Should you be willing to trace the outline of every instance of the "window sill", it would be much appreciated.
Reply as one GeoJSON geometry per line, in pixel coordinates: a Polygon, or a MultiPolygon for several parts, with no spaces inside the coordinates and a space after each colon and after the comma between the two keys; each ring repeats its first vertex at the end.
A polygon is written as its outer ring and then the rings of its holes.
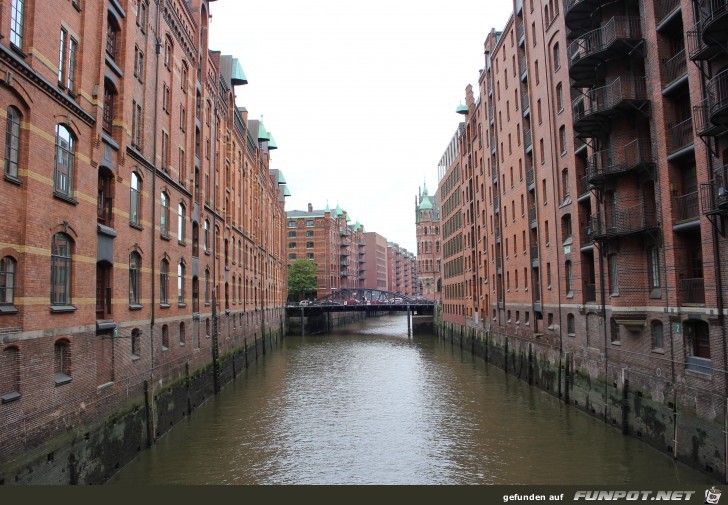
{"type": "Polygon", "coordinates": [[[140,231],[143,231],[143,227],[139,224],[131,222],[130,221],[129,226],[140,231]]]}
{"type": "Polygon", "coordinates": [[[163,233],[160,233],[160,237],[161,239],[166,241],[170,241],[170,236],[163,233]]]}
{"type": "Polygon", "coordinates": [[[665,352],[663,348],[654,348],[651,350],[653,353],[660,354],[664,354],[665,352]]]}
{"type": "Polygon", "coordinates": [[[76,12],[81,12],[81,8],[78,2],[72,2],[73,7],[78,11],[76,12]]]}
{"type": "Polygon", "coordinates": [[[141,360],[141,356],[132,354],[132,362],[135,362],[141,360]]]}
{"type": "Polygon", "coordinates": [[[118,152],[120,148],[118,143],[113,139],[111,133],[107,131],[103,130],[101,136],[102,134],[102,141],[108,145],[113,149],[118,152]]]}
{"type": "Polygon", "coordinates": [[[72,378],[69,376],[63,373],[57,372],[54,376],[54,381],[56,386],[59,386],[67,384],[71,382],[72,378]]]}
{"type": "Polygon", "coordinates": [[[14,314],[18,313],[18,310],[16,306],[12,304],[8,305],[0,305],[0,315],[9,314],[14,314]]]}
{"type": "Polygon", "coordinates": [[[164,346],[162,348],[163,353],[164,352],[169,351],[169,348],[164,346]]]}
{"type": "Polygon", "coordinates": [[[203,253],[207,256],[209,256],[212,254],[208,251],[206,251],[203,253]]]}
{"type": "Polygon", "coordinates": [[[105,61],[107,65],[119,78],[123,78],[123,72],[116,62],[115,61],[109,54],[105,52],[105,61]]]}
{"type": "Polygon", "coordinates": [[[181,303],[178,303],[178,308],[186,308],[187,306],[187,304],[183,302],[179,302],[181,303]]]}
{"type": "Polygon", "coordinates": [[[610,342],[611,345],[620,346],[621,346],[621,341],[614,341],[610,342]]]}
{"type": "Polygon", "coordinates": [[[166,303],[160,303],[160,308],[163,309],[168,309],[170,308],[170,304],[166,303]]]}
{"type": "Polygon", "coordinates": [[[11,403],[20,399],[22,395],[18,392],[13,392],[0,396],[0,403],[3,404],[11,403]]]}
{"type": "Polygon", "coordinates": [[[5,181],[9,182],[18,186],[19,186],[23,185],[20,179],[12,175],[6,173],[4,176],[5,181]]]}
{"type": "Polygon", "coordinates": [[[78,205],[78,201],[72,197],[54,190],[53,196],[56,198],[66,202],[73,205],[78,205]]]}
{"type": "Polygon", "coordinates": [[[20,47],[11,42],[10,44],[10,48],[22,58],[25,59],[28,57],[28,54],[23,51],[20,47]]]}
{"type": "Polygon", "coordinates": [[[143,305],[139,304],[130,304],[129,306],[129,310],[131,311],[135,311],[143,309],[143,305]]]}
{"type": "Polygon", "coordinates": [[[186,246],[186,242],[183,240],[178,240],[178,245],[182,246],[186,246]]]}
{"type": "Polygon", "coordinates": [[[78,308],[73,305],[68,304],[70,305],[51,305],[50,308],[51,313],[64,313],[75,312],[78,308]]]}

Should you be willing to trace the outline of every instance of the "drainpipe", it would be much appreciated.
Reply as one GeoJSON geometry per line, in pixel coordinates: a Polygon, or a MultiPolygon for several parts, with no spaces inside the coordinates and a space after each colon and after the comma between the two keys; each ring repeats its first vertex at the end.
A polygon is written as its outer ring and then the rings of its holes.
{"type": "Polygon", "coordinates": [[[161,1],[157,0],[155,37],[155,75],[154,96],[154,109],[153,130],[154,136],[152,162],[153,166],[152,185],[152,201],[151,250],[152,263],[151,268],[151,307],[150,330],[150,386],[149,401],[150,415],[148,419],[149,445],[155,441],[155,421],[154,382],[154,331],[156,311],[155,303],[156,279],[156,204],[156,188],[157,172],[156,159],[158,143],[158,97],[159,65],[162,42],[159,36],[160,24],[161,1]]]}

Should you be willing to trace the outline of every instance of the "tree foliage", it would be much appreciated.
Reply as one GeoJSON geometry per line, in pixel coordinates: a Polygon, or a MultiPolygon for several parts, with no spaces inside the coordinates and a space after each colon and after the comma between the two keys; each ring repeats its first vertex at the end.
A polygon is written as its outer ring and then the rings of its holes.
{"type": "Polygon", "coordinates": [[[316,291],[317,287],[317,265],[312,261],[305,259],[296,259],[288,267],[288,290],[289,294],[295,294],[302,298],[306,293],[316,291]]]}

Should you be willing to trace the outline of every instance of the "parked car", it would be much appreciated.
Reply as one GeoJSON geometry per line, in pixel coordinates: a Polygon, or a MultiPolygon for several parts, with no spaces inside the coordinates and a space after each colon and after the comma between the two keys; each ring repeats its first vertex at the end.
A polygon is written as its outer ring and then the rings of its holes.
{"type": "Polygon", "coordinates": [[[350,298],[344,302],[344,305],[359,305],[362,303],[358,300],[353,298],[350,298]]]}
{"type": "Polygon", "coordinates": [[[306,306],[310,305],[310,301],[308,300],[302,300],[301,302],[300,300],[299,306],[306,306]]]}

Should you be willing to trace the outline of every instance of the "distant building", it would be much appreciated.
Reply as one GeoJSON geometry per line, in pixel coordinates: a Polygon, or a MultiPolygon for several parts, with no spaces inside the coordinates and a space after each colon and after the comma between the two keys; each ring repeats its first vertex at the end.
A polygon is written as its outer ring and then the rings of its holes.
{"type": "Polygon", "coordinates": [[[440,233],[439,204],[437,194],[430,196],[425,185],[422,191],[416,198],[415,206],[416,214],[416,231],[417,245],[416,278],[414,289],[415,294],[434,300],[441,291],[440,274],[440,233]]]}
{"type": "Polygon", "coordinates": [[[296,210],[288,211],[287,248],[289,264],[298,259],[307,259],[315,262],[318,268],[317,277],[317,298],[331,294],[337,290],[345,288],[354,289],[361,287],[364,276],[364,255],[365,251],[364,228],[359,222],[349,226],[349,218],[346,211],[341,209],[339,205],[332,212],[328,205],[322,210],[317,210],[309,203],[306,211],[296,210]]]}
{"type": "Polygon", "coordinates": [[[388,242],[387,253],[387,268],[389,291],[395,292],[403,295],[410,296],[414,295],[414,281],[416,277],[415,268],[415,255],[411,253],[404,248],[393,242],[388,242]]]}
{"type": "Polygon", "coordinates": [[[387,270],[387,251],[388,243],[386,238],[375,232],[366,232],[364,235],[365,248],[364,249],[364,278],[362,282],[362,287],[368,289],[389,290],[387,270]]]}

